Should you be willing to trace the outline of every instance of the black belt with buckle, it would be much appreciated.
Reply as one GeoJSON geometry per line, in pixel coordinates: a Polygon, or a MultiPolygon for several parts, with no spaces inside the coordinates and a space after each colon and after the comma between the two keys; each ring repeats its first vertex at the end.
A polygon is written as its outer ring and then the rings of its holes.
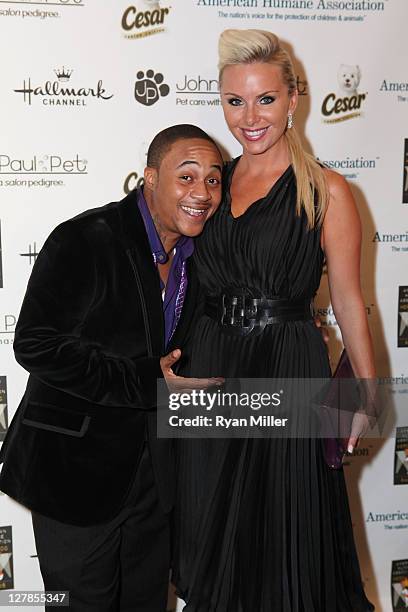
{"type": "Polygon", "coordinates": [[[205,314],[218,322],[221,329],[229,335],[244,336],[249,334],[258,335],[268,325],[300,320],[309,320],[313,318],[313,308],[311,300],[292,300],[276,298],[268,298],[261,295],[256,296],[253,291],[246,289],[233,289],[219,295],[205,297],[205,314]]]}

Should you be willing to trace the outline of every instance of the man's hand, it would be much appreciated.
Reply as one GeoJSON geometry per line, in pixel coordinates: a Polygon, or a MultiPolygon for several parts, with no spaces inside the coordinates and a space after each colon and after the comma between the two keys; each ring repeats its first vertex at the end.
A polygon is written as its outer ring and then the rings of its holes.
{"type": "Polygon", "coordinates": [[[181,349],[176,349],[160,359],[161,368],[168,387],[170,392],[176,392],[180,393],[185,392],[189,392],[195,389],[206,389],[215,385],[218,386],[224,383],[224,379],[219,377],[207,378],[190,378],[178,376],[173,372],[172,367],[181,357],[181,349]]]}

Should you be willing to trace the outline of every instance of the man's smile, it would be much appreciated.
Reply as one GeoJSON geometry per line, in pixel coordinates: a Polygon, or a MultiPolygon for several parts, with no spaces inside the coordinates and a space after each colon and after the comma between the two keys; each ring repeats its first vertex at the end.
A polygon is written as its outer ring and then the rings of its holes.
{"type": "Polygon", "coordinates": [[[209,211],[210,207],[201,208],[189,206],[187,205],[181,204],[180,206],[183,211],[191,217],[198,218],[205,216],[205,214],[209,211]]]}

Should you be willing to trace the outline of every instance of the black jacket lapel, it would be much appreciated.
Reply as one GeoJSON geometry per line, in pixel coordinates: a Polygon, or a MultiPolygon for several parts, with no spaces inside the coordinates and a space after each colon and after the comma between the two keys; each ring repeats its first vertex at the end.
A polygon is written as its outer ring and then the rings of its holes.
{"type": "Polygon", "coordinates": [[[164,351],[164,321],[161,292],[159,275],[154,264],[149,242],[144,223],[137,204],[138,190],[132,192],[122,200],[118,208],[121,224],[121,229],[125,245],[132,268],[144,303],[149,324],[149,329],[145,331],[150,335],[153,356],[162,355],[164,351]]]}

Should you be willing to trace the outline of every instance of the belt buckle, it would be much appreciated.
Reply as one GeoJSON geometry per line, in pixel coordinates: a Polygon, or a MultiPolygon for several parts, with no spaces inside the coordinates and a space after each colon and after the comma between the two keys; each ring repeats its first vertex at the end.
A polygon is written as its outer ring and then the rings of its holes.
{"type": "Polygon", "coordinates": [[[262,331],[266,324],[267,320],[267,316],[261,316],[258,310],[258,306],[263,296],[254,297],[252,291],[240,289],[232,289],[230,292],[222,294],[222,299],[220,303],[220,327],[226,334],[236,336],[246,336],[255,332],[255,336],[262,331]]]}

